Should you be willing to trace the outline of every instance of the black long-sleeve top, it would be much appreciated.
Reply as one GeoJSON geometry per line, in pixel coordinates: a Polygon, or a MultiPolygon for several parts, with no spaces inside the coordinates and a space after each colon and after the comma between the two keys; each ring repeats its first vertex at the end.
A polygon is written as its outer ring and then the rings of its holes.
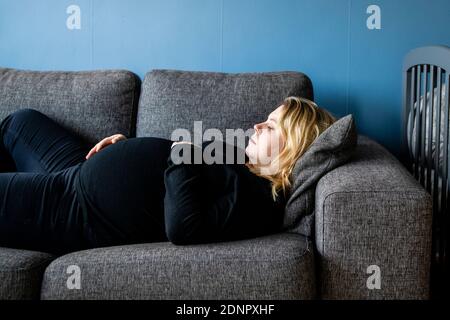
{"type": "MultiPolygon", "coordinates": [[[[272,201],[270,181],[251,173],[245,164],[176,164],[172,161],[171,152],[172,141],[154,137],[140,137],[120,141],[106,148],[82,164],[76,178],[76,188],[83,218],[83,233],[92,247],[149,242],[171,241],[175,244],[186,244],[201,243],[248,238],[277,231],[281,224],[284,208],[284,200],[272,201]]],[[[202,152],[212,142],[208,141],[202,144],[202,152]]],[[[224,146],[223,160],[229,154],[224,146]]]]}
{"type": "MultiPolygon", "coordinates": [[[[168,167],[165,171],[164,180],[166,190],[164,202],[165,227],[167,237],[172,243],[180,245],[235,240],[256,237],[280,231],[284,209],[285,199],[282,193],[275,202],[272,197],[270,181],[251,172],[244,163],[226,164],[227,154],[232,148],[235,155],[234,160],[237,161],[238,148],[223,143],[222,151],[218,157],[224,163],[208,164],[192,164],[187,163],[175,164],[169,155],[168,162],[168,167]]],[[[194,154],[196,146],[191,145],[191,161],[194,160],[194,154]]],[[[213,141],[208,141],[202,144],[202,151],[213,141]]],[[[248,161],[247,155],[244,161],[248,161]]]]}

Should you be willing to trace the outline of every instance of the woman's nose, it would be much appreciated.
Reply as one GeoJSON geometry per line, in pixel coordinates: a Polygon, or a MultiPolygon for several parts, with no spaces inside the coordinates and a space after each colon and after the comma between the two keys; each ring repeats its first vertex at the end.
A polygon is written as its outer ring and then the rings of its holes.
{"type": "Polygon", "coordinates": [[[254,127],[255,132],[258,134],[259,132],[260,127],[259,124],[255,124],[254,127]]]}

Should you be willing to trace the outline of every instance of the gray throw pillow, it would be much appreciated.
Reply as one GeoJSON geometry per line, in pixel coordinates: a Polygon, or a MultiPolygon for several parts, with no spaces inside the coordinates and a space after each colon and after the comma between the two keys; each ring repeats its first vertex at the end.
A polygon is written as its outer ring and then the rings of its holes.
{"type": "Polygon", "coordinates": [[[317,183],[323,175],[348,161],[355,151],[357,142],[357,133],[353,117],[351,114],[339,119],[319,135],[309,148],[297,161],[292,174],[292,188],[287,198],[283,223],[283,231],[299,233],[306,236],[310,237],[312,233],[314,220],[315,190],[317,183]]]}

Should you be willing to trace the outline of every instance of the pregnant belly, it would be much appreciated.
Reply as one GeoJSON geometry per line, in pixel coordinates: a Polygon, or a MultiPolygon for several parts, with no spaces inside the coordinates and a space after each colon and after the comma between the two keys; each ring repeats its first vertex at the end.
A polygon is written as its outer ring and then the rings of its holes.
{"type": "Polygon", "coordinates": [[[150,137],[132,138],[120,141],[105,148],[83,163],[79,175],[78,192],[88,220],[93,226],[94,231],[98,228],[99,237],[106,241],[103,245],[130,243],[145,241],[165,240],[163,200],[165,195],[164,180],[164,171],[167,166],[167,159],[170,154],[171,140],[150,137]]]}

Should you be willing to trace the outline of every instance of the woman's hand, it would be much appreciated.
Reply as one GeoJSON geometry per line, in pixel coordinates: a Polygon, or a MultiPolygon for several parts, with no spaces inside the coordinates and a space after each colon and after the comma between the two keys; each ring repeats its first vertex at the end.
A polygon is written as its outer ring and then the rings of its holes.
{"type": "Polygon", "coordinates": [[[105,147],[111,144],[113,144],[117,142],[118,141],[128,139],[122,134],[116,134],[105,138],[96,144],[89,152],[86,156],[86,159],[88,159],[94,154],[98,152],[105,147]]]}
{"type": "Polygon", "coordinates": [[[171,146],[172,149],[175,145],[182,144],[192,144],[193,146],[193,143],[188,141],[175,141],[177,142],[173,142],[171,146]]]}

